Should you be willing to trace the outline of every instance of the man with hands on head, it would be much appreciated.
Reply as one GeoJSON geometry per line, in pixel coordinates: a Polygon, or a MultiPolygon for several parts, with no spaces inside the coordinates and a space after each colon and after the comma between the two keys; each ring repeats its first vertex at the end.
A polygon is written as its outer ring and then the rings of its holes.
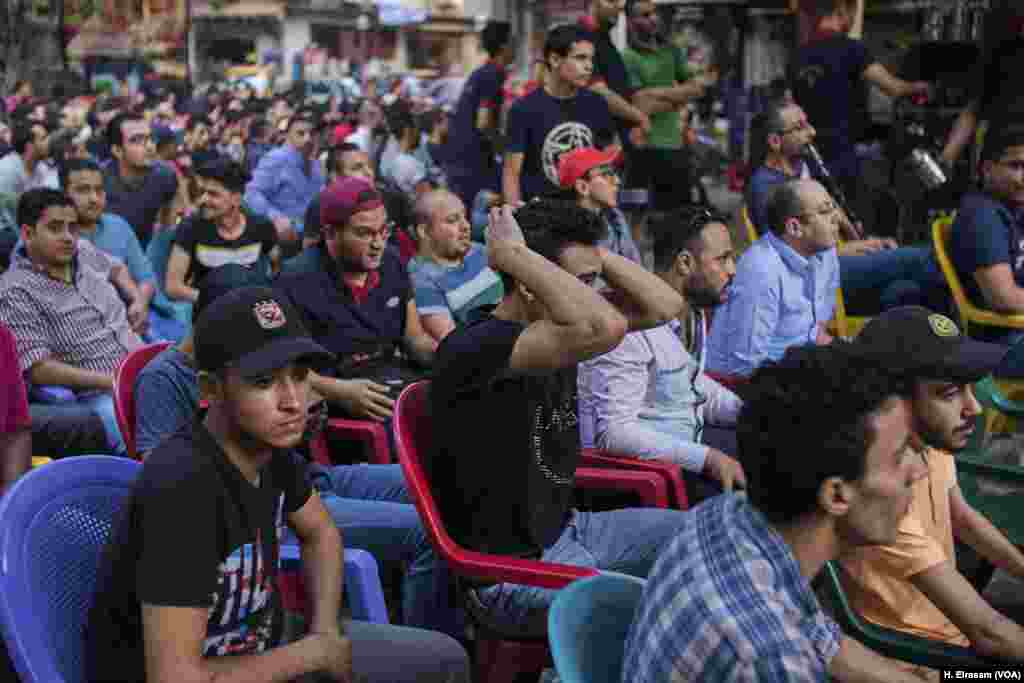
{"type": "MultiPolygon", "coordinates": [[[[677,315],[683,303],[678,293],[643,267],[597,246],[605,230],[599,216],[568,201],[534,200],[514,212],[507,206],[492,210],[488,238],[488,262],[505,280],[505,295],[496,307],[481,310],[468,324],[449,333],[437,348],[430,400],[435,433],[459,437],[439,439],[428,459],[432,485],[446,526],[457,542],[472,550],[617,571],[644,577],[662,546],[679,531],[683,512],[648,508],[592,513],[572,509],[574,474],[580,458],[580,433],[577,406],[577,364],[615,348],[628,330],[640,330],[663,324],[677,315]],[[621,310],[592,287],[601,277],[622,301],[621,310]],[[490,444],[486,454],[479,449],[483,442],[490,444]]],[[[542,617],[555,591],[509,583],[476,589],[481,602],[496,620],[521,626],[542,617]]]]}

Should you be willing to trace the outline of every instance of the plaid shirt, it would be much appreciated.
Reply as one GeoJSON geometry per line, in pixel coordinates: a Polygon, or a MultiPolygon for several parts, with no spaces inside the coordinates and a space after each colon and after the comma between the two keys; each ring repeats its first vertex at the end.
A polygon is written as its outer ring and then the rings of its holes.
{"type": "Polygon", "coordinates": [[[143,342],[130,328],[124,304],[109,279],[111,269],[121,262],[98,250],[86,240],[79,240],[73,273],[73,282],[69,283],[52,277],[32,263],[21,245],[13,254],[11,266],[0,278],[0,320],[10,328],[17,341],[21,371],[26,371],[40,361],[52,358],[78,368],[112,375],[118,363],[128,352],[141,346],[143,342]]]}
{"type": "Polygon", "coordinates": [[[724,493],[691,510],[689,523],[684,525],[679,536],[664,550],[651,571],[626,644],[623,683],[667,683],[671,681],[745,682],[828,681],[827,665],[840,648],[840,628],[824,614],[787,543],[770,527],[765,517],[740,496],[724,493]]]}

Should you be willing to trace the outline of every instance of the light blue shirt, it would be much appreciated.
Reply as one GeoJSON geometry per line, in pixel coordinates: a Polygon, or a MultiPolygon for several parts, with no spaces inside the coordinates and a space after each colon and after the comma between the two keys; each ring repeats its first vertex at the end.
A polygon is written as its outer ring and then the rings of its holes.
{"type": "Polygon", "coordinates": [[[271,220],[283,215],[291,220],[297,231],[301,232],[305,212],[309,204],[325,185],[319,162],[308,159],[290,145],[283,145],[265,154],[260,160],[247,187],[244,199],[248,207],[254,214],[265,216],[271,220]]]}
{"type": "Polygon", "coordinates": [[[765,361],[780,359],[788,347],[816,342],[819,328],[833,318],[840,275],[836,248],[830,248],[806,259],[773,233],[769,232],[753,243],[740,258],[727,302],[716,310],[711,328],[706,368],[715,374],[748,376],[765,361]]]}
{"type": "Polygon", "coordinates": [[[159,288],[152,265],[143,251],[132,227],[122,217],[104,212],[101,216],[93,233],[82,231],[80,237],[87,240],[99,249],[123,261],[127,267],[134,281],[138,284],[149,281],[159,288]]]}

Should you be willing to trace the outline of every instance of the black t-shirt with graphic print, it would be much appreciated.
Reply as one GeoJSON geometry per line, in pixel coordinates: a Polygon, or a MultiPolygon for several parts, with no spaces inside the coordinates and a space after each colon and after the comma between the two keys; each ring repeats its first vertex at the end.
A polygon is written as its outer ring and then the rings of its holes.
{"type": "Polygon", "coordinates": [[[603,96],[586,89],[580,90],[575,96],[563,99],[549,96],[541,86],[512,105],[508,116],[506,153],[524,153],[520,184],[521,194],[524,201],[539,195],[549,194],[557,190],[557,162],[563,153],[582,147],[604,147],[614,141],[616,130],[608,105],[603,96]]]}
{"type": "Polygon", "coordinates": [[[277,645],[281,639],[282,611],[275,588],[280,542],[289,514],[301,508],[312,494],[301,461],[292,453],[278,452],[261,472],[259,486],[254,486],[244,478],[198,419],[165,441],[150,454],[118,518],[99,567],[95,600],[86,626],[86,680],[107,683],[145,680],[145,672],[141,604],[208,609],[207,629],[201,651],[204,657],[260,653],[277,645]]]}
{"type": "Polygon", "coordinates": [[[425,465],[447,529],[457,541],[472,550],[534,558],[559,538],[569,515],[580,444],[577,410],[576,365],[545,376],[511,376],[507,369],[516,341],[525,329],[524,324],[493,318],[490,307],[477,309],[470,324],[449,334],[436,352],[430,402],[435,445],[425,465]]]}
{"type": "Polygon", "coordinates": [[[263,217],[246,215],[246,225],[244,231],[236,240],[226,240],[220,235],[214,223],[200,216],[194,216],[183,221],[177,228],[173,241],[191,256],[189,269],[185,280],[197,287],[209,271],[228,264],[235,264],[251,268],[267,268],[269,256],[277,241],[275,228],[272,223],[263,217]]]}

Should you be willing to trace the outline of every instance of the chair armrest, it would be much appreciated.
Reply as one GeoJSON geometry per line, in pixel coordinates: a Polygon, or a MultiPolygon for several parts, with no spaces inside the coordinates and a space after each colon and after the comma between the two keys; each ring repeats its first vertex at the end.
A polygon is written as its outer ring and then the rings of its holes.
{"type": "Polygon", "coordinates": [[[835,612],[835,617],[847,633],[871,649],[885,656],[931,668],[989,668],[996,665],[1009,667],[1011,663],[984,656],[970,649],[916,636],[903,632],[874,625],[860,618],[849,603],[842,588],[839,575],[840,569],[832,562],[828,562],[822,571],[825,593],[835,612]]]}
{"type": "Polygon", "coordinates": [[[581,488],[630,492],[639,495],[644,506],[664,508],[669,507],[667,485],[663,476],[656,472],[646,472],[635,470],[619,470],[599,468],[580,467],[575,471],[575,485],[581,488]]]}
{"type": "Polygon", "coordinates": [[[348,419],[335,419],[328,420],[326,430],[333,434],[344,436],[362,441],[369,452],[369,461],[378,464],[391,464],[392,460],[386,428],[383,423],[368,420],[348,419]]]}
{"type": "Polygon", "coordinates": [[[592,448],[584,448],[581,453],[580,465],[588,467],[601,467],[625,470],[634,470],[652,472],[657,472],[665,478],[667,484],[669,497],[669,504],[676,509],[684,510],[688,508],[688,496],[682,468],[678,465],[670,462],[655,460],[645,460],[632,456],[619,454],[592,448]]]}
{"type": "MultiPolygon", "coordinates": [[[[346,596],[352,618],[357,620],[383,624],[390,623],[379,576],[378,565],[374,557],[367,551],[347,547],[344,552],[344,577],[346,596]]],[[[300,546],[293,544],[282,544],[280,548],[281,580],[280,587],[285,596],[285,601],[305,612],[308,605],[301,573],[301,555],[300,546]],[[298,590],[301,594],[295,595],[298,590]]]]}
{"type": "Polygon", "coordinates": [[[29,401],[44,404],[58,404],[75,402],[77,399],[74,391],[67,387],[55,385],[31,385],[29,391],[29,401]]]}
{"type": "Polygon", "coordinates": [[[509,583],[553,589],[559,589],[578,579],[599,574],[596,569],[549,562],[483,553],[461,549],[457,549],[454,556],[445,556],[454,573],[466,578],[489,584],[500,583],[509,583]]]}

